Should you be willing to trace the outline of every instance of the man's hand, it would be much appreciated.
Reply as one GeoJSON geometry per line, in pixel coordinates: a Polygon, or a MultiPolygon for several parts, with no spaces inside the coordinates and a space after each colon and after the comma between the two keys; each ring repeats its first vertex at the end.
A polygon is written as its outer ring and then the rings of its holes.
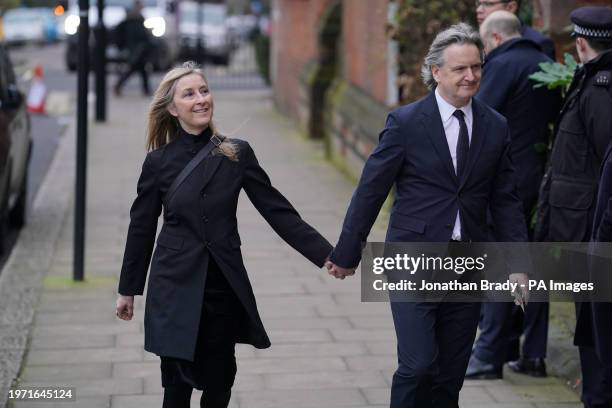
{"type": "Polygon", "coordinates": [[[509,281],[512,283],[517,283],[518,285],[516,291],[518,292],[517,294],[513,293],[515,296],[515,304],[520,306],[522,298],[523,307],[528,304],[529,296],[529,292],[528,285],[529,281],[527,275],[523,273],[513,273],[509,275],[509,281]]]}
{"type": "Polygon", "coordinates": [[[118,295],[116,303],[116,313],[117,317],[121,319],[126,321],[131,320],[133,316],[134,304],[134,296],[128,296],[118,295]]]}
{"type": "Polygon", "coordinates": [[[355,269],[345,268],[336,265],[330,261],[329,260],[325,262],[325,266],[328,270],[328,273],[338,279],[343,279],[347,276],[351,276],[355,274],[355,269]]]}

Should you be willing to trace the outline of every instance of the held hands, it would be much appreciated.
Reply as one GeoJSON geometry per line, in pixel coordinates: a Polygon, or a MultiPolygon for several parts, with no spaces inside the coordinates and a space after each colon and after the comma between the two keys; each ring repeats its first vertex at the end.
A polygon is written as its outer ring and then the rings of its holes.
{"type": "Polygon", "coordinates": [[[344,268],[336,265],[333,263],[328,259],[325,263],[325,267],[328,269],[328,273],[338,279],[345,279],[346,276],[351,276],[355,274],[355,269],[348,268],[344,268]]]}
{"type": "Polygon", "coordinates": [[[134,296],[128,296],[118,295],[116,303],[116,314],[118,318],[128,321],[132,319],[133,315],[134,305],[134,296]]]}

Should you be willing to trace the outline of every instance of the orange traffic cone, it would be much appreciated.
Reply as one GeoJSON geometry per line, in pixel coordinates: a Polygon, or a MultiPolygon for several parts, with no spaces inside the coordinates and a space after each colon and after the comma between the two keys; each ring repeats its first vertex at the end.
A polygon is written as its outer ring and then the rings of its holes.
{"type": "Polygon", "coordinates": [[[43,70],[40,65],[36,65],[34,69],[34,76],[32,80],[31,85],[27,97],[27,108],[28,112],[32,113],[36,113],[45,114],[45,102],[47,93],[47,89],[43,81],[43,70]]]}

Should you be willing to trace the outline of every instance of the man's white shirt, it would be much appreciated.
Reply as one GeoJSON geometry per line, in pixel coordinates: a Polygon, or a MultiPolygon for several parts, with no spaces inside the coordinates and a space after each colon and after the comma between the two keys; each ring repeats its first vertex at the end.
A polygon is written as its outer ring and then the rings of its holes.
{"type": "MultiPolygon", "coordinates": [[[[473,122],[472,102],[471,98],[467,105],[460,108],[456,108],[445,100],[439,93],[436,87],[435,94],[438,107],[450,152],[455,173],[457,172],[457,156],[456,152],[460,128],[460,124],[458,119],[452,114],[458,109],[464,113],[464,117],[468,131],[469,139],[471,143],[473,122]]],[[[459,211],[457,211],[456,219],[452,234],[452,240],[461,240],[461,228],[459,211]]]]}

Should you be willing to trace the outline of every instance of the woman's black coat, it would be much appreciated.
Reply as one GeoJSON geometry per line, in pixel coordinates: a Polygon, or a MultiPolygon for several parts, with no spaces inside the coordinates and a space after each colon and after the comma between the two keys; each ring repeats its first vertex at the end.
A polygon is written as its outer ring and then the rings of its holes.
{"type": "MultiPolygon", "coordinates": [[[[201,313],[209,256],[213,257],[243,305],[248,316],[237,342],[252,344],[259,349],[269,347],[270,343],[257,310],[255,298],[243,262],[240,249],[241,243],[237,227],[236,210],[240,191],[244,189],[252,203],[277,233],[289,244],[317,266],[321,267],[332,248],[329,242],[303,220],[282,194],[271,185],[269,178],[259,164],[251,147],[246,141],[231,139],[238,146],[239,162],[232,161],[218,152],[204,159],[179,187],[173,197],[169,208],[164,208],[164,221],[151,264],[145,311],[145,349],[158,355],[193,360],[201,313]]],[[[173,181],[190,159],[208,140],[208,136],[191,136],[184,133],[175,140],[146,156],[137,188],[137,195],[130,213],[130,222],[119,286],[120,295],[142,295],[156,235],[157,221],[162,209],[162,200],[173,181]]]]}

